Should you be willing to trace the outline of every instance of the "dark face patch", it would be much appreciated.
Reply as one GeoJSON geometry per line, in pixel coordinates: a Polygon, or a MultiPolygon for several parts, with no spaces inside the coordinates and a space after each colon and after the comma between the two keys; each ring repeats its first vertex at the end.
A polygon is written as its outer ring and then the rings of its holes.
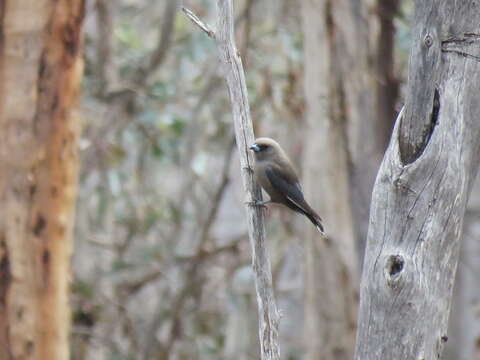
{"type": "Polygon", "coordinates": [[[258,160],[264,160],[274,155],[275,151],[275,150],[271,145],[265,144],[255,144],[256,146],[254,151],[255,157],[258,160]]]}

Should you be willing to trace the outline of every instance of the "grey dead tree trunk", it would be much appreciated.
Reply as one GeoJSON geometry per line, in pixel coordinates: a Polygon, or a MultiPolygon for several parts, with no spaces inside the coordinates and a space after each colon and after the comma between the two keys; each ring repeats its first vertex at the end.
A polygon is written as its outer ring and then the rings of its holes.
{"type": "Polygon", "coordinates": [[[480,5],[473,1],[422,0],[416,2],[414,36],[410,59],[406,103],[403,111],[399,114],[389,146],[376,179],[372,200],[370,222],[361,287],[361,298],[355,360],[400,359],[432,360],[440,358],[444,344],[448,338],[446,334],[465,208],[480,159],[480,24],[480,5]]]}
{"type": "Polygon", "coordinates": [[[252,205],[257,200],[262,200],[261,190],[258,184],[254,181],[252,168],[253,160],[249,147],[254,141],[254,136],[250,112],[245,76],[241,59],[235,44],[233,6],[232,0],[217,0],[218,15],[217,30],[213,31],[210,27],[202,22],[188,9],[182,8],[185,14],[209,36],[215,40],[218,48],[221,64],[228,87],[232,108],[237,148],[239,153],[242,179],[246,195],[246,207],[249,237],[252,251],[252,265],[254,273],[258,307],[259,323],[260,354],[262,360],[280,360],[280,350],[278,340],[278,328],[280,316],[275,303],[272,281],[271,267],[267,251],[264,223],[264,215],[261,207],[252,205]]]}

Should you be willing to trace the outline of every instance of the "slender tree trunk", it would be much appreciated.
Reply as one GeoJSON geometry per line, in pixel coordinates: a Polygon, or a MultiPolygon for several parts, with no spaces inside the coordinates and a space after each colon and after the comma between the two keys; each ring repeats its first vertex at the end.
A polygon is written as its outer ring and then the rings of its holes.
{"type": "Polygon", "coordinates": [[[253,160],[249,146],[253,143],[254,139],[246,82],[242,62],[235,44],[234,31],[233,0],[217,0],[218,16],[216,33],[207,25],[202,22],[190,10],[182,8],[186,15],[209,36],[215,40],[218,48],[220,61],[223,68],[232,107],[236,143],[240,158],[241,174],[246,196],[246,206],[248,230],[252,254],[252,266],[254,274],[258,308],[259,322],[260,356],[261,360],[280,360],[280,346],[278,340],[278,331],[280,315],[277,309],[273,289],[271,267],[266,244],[264,221],[264,215],[261,208],[255,205],[254,201],[261,201],[262,197],[260,186],[254,181],[252,165],[253,160]]]}
{"type": "Polygon", "coordinates": [[[370,128],[374,96],[364,91],[371,88],[368,65],[368,33],[365,22],[363,2],[346,0],[312,0],[302,2],[305,63],[305,86],[307,127],[306,132],[304,167],[306,193],[325,221],[325,228],[330,241],[325,243],[313,232],[308,232],[305,247],[306,264],[305,269],[306,302],[305,307],[305,322],[307,359],[352,359],[356,324],[358,265],[357,263],[356,238],[352,213],[352,195],[350,179],[352,162],[363,158],[371,159],[366,154],[375,151],[374,142],[362,143],[361,137],[366,128],[370,128]]]}
{"type": "Polygon", "coordinates": [[[78,96],[82,65],[80,54],[81,40],[80,34],[84,5],[82,0],[5,0],[0,3],[0,224],[0,359],[68,359],[69,314],[68,303],[69,263],[74,200],[76,192],[77,162],[77,143],[79,132],[79,123],[74,111],[78,96]]]}
{"type": "Polygon", "coordinates": [[[344,86],[350,99],[358,99],[354,106],[347,107],[351,113],[349,117],[349,144],[352,167],[351,174],[352,204],[355,227],[360,258],[363,259],[368,225],[370,201],[375,178],[390,137],[395,118],[395,105],[398,99],[399,83],[395,75],[394,58],[394,42],[395,31],[394,22],[400,0],[360,0],[356,6],[352,6],[355,21],[348,27],[341,17],[337,17],[340,25],[345,28],[344,33],[350,40],[347,46],[340,47],[347,49],[349,62],[343,61],[343,71],[347,80],[344,86]],[[368,45],[367,37],[371,41],[368,45]]]}
{"type": "Polygon", "coordinates": [[[447,325],[466,204],[480,159],[480,103],[477,98],[480,91],[480,7],[474,1],[454,2],[443,0],[424,0],[416,2],[414,38],[409,67],[409,78],[405,108],[398,117],[391,141],[377,177],[373,195],[365,261],[361,289],[361,299],[356,354],[355,359],[420,359],[433,360],[441,357],[443,346],[447,339],[447,325]]]}
{"type": "Polygon", "coordinates": [[[374,55],[377,99],[377,116],[375,116],[378,137],[377,138],[378,146],[381,147],[382,155],[388,144],[395,118],[395,105],[397,101],[399,90],[399,82],[395,73],[394,58],[395,36],[395,27],[394,23],[395,17],[399,10],[400,4],[400,0],[376,0],[374,15],[375,15],[376,31],[373,31],[372,51],[374,55]]]}

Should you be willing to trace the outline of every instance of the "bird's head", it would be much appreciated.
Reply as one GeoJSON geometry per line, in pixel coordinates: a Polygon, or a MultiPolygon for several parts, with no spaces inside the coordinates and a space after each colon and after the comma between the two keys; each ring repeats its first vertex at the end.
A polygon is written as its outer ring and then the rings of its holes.
{"type": "Polygon", "coordinates": [[[250,146],[250,150],[254,151],[254,155],[256,160],[262,160],[269,159],[278,155],[282,151],[279,144],[274,140],[270,138],[262,137],[261,138],[257,138],[255,142],[250,146]]]}

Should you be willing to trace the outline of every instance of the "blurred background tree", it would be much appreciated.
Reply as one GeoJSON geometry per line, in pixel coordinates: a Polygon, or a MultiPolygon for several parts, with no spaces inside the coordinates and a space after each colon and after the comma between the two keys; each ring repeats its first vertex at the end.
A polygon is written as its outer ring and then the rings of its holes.
{"type": "MultiPolygon", "coordinates": [[[[73,359],[254,359],[258,357],[257,313],[244,214],[243,197],[234,146],[230,107],[214,44],[179,12],[180,1],[116,0],[87,0],[85,27],[85,70],[82,109],[85,127],[80,143],[82,165],[77,210],[73,264],[71,349],[73,359]]],[[[237,43],[244,62],[256,134],[276,138],[292,157],[303,176],[307,193],[326,220],[326,231],[333,234],[331,247],[317,243],[306,220],[272,206],[267,217],[268,236],[278,305],[284,315],[279,326],[283,359],[351,359],[358,285],[373,181],[401,101],[409,47],[409,23],[414,5],[407,0],[315,1],[299,4],[294,0],[235,0],[237,43]],[[325,358],[314,349],[324,342],[329,344],[330,354],[325,358]],[[318,338],[332,330],[339,331],[330,339],[318,338]],[[318,25],[322,31],[311,33],[318,25]]],[[[459,312],[452,312],[452,323],[465,346],[451,346],[451,359],[472,359],[480,328],[477,323],[479,298],[470,284],[477,263],[476,252],[467,252],[470,258],[460,265],[459,312]]],[[[215,23],[214,1],[186,0],[182,2],[211,25],[215,23]]],[[[477,237],[479,201],[472,201],[466,240],[477,237]]]]}
{"type": "Polygon", "coordinates": [[[82,56],[82,27],[84,16],[84,2],[80,0],[0,1],[0,235],[0,360],[21,359],[60,360],[69,358],[69,335],[70,317],[69,306],[70,262],[75,199],[77,191],[78,160],[78,145],[80,134],[80,118],[77,112],[83,65],[82,56]]]}

